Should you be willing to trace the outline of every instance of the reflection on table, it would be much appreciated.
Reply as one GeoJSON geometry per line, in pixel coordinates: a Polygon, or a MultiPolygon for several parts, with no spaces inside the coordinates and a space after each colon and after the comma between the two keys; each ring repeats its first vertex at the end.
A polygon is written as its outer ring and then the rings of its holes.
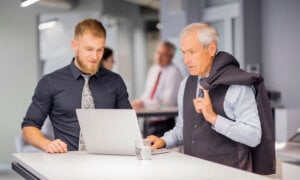
{"type": "Polygon", "coordinates": [[[176,117],[178,114],[178,108],[176,107],[161,107],[163,108],[155,109],[146,109],[139,111],[135,112],[137,113],[137,117],[155,117],[159,116],[170,117],[176,117]]]}

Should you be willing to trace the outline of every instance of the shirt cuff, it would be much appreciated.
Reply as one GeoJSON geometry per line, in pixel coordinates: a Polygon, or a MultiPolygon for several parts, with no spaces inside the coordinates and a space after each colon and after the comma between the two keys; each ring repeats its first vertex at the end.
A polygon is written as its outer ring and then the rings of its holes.
{"type": "Polygon", "coordinates": [[[218,115],[217,114],[217,118],[214,125],[212,127],[214,130],[224,135],[226,135],[228,132],[230,127],[234,121],[228,119],[222,116],[218,115]]]}
{"type": "Polygon", "coordinates": [[[160,138],[164,140],[166,144],[165,148],[169,149],[175,147],[175,144],[173,140],[172,142],[172,139],[168,136],[164,135],[166,136],[164,136],[160,138]]]}

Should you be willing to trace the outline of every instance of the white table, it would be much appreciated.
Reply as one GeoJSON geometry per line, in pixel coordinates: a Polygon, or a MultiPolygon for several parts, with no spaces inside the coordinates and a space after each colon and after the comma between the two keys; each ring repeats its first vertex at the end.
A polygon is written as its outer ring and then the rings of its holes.
{"type": "Polygon", "coordinates": [[[168,153],[152,156],[152,160],[137,160],[135,156],[125,156],[103,155],[88,154],[85,152],[74,152],[76,151],[63,154],[31,153],[19,153],[13,154],[13,161],[12,166],[15,171],[24,176],[24,172],[34,176],[31,178],[44,179],[53,179],[57,180],[62,179],[124,179],[137,180],[150,179],[148,180],[170,179],[191,180],[195,179],[200,180],[242,180],[265,180],[269,178],[244,171],[218,164],[196,158],[175,152],[168,153]]]}

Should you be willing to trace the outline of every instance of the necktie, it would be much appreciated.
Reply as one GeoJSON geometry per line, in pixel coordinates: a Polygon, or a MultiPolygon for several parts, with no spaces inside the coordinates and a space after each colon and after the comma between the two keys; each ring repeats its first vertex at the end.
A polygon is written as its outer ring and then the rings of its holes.
{"type": "Polygon", "coordinates": [[[204,97],[204,93],[202,89],[200,89],[200,84],[201,86],[202,79],[200,79],[199,82],[199,87],[198,85],[199,88],[198,97],[204,97]]]}
{"type": "MultiPolygon", "coordinates": [[[[82,75],[85,81],[82,92],[81,107],[83,109],[95,109],[94,101],[90,90],[89,85],[88,83],[91,76],[89,75],[82,75]]],[[[86,148],[82,133],[80,131],[79,142],[79,147],[78,149],[82,151],[86,150],[86,148]]]]}
{"type": "Polygon", "coordinates": [[[157,88],[161,74],[161,71],[159,71],[156,81],[150,95],[150,99],[153,99],[156,91],[157,89],[157,88]]]}

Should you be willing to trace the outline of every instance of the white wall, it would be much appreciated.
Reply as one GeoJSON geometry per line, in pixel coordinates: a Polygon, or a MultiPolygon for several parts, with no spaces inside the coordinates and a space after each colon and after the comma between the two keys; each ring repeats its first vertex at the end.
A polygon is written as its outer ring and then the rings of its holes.
{"type": "Polygon", "coordinates": [[[268,88],[281,91],[283,104],[288,108],[300,108],[300,97],[299,93],[300,85],[299,73],[300,63],[300,55],[299,57],[300,47],[299,45],[300,41],[300,0],[262,0],[262,61],[263,73],[268,88]]]}
{"type": "MultiPolygon", "coordinates": [[[[142,54],[132,55],[136,50],[137,45],[143,43],[143,33],[133,36],[133,28],[137,28],[141,31],[143,30],[141,17],[139,14],[139,8],[135,5],[124,2],[120,4],[121,1],[115,1],[107,0],[104,5],[102,0],[80,0],[79,4],[76,8],[69,10],[65,9],[49,8],[43,7],[37,4],[24,8],[20,8],[20,1],[15,0],[11,1],[7,0],[0,0],[0,52],[1,56],[0,77],[1,88],[0,93],[0,169],[2,164],[8,164],[11,160],[11,153],[14,152],[14,137],[21,133],[21,123],[31,100],[36,85],[42,73],[41,61],[39,59],[39,43],[37,26],[39,14],[46,14],[51,15],[58,14],[82,12],[98,12],[100,16],[104,14],[102,10],[105,8],[106,13],[118,17],[123,17],[126,28],[120,28],[118,32],[123,34],[119,37],[118,45],[121,50],[119,52],[122,70],[120,73],[130,86],[129,91],[134,92],[133,87],[138,85],[137,81],[142,81],[137,77],[133,83],[133,63],[138,60],[133,58],[141,58],[142,54]],[[122,56],[128,48],[128,56],[122,56]],[[137,38],[133,44],[133,38],[137,38]],[[125,34],[123,30],[126,30],[125,34]]],[[[144,74],[139,77],[144,77],[146,72],[141,72],[141,67],[138,72],[144,74]]],[[[67,42],[66,47],[71,46],[67,42]]],[[[118,53],[118,48],[114,50],[118,53]]]]}
{"type": "Polygon", "coordinates": [[[4,162],[9,162],[10,156],[10,152],[13,152],[14,148],[14,138],[16,134],[20,133],[22,119],[28,106],[38,78],[38,50],[37,45],[38,39],[37,39],[36,16],[33,8],[23,9],[20,8],[19,1],[14,1],[0,0],[0,52],[1,56],[0,75],[0,81],[1,85],[0,92],[0,153],[0,164],[4,162]]]}

